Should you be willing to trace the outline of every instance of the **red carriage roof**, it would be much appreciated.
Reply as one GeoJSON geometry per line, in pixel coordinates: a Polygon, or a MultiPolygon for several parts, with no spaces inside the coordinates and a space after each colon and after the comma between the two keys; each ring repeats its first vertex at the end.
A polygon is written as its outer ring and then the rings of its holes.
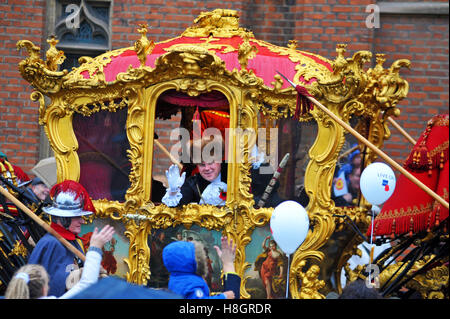
{"type": "MultiPolygon", "coordinates": [[[[278,46],[253,38],[248,38],[249,44],[258,50],[254,58],[249,59],[247,69],[253,71],[255,75],[261,78],[266,86],[273,87],[272,83],[278,71],[293,80],[295,75],[298,72],[302,73],[302,68],[307,68],[314,72],[325,74],[332,72],[331,61],[317,55],[297,50],[293,48],[287,48],[278,46]]],[[[161,56],[167,53],[169,48],[181,45],[192,44],[202,46],[214,53],[225,62],[226,68],[230,71],[241,69],[238,58],[238,50],[240,45],[246,40],[241,36],[237,35],[228,38],[222,37],[192,37],[182,36],[165,41],[156,43],[154,49],[147,57],[146,65],[154,69],[156,59],[161,56]]],[[[119,73],[126,72],[129,66],[136,68],[140,68],[140,62],[136,53],[133,47],[113,51],[105,54],[111,57],[103,68],[106,82],[113,82],[119,73]]],[[[315,77],[306,79],[300,76],[298,80],[306,85],[318,80],[315,77]]],[[[89,72],[85,71],[81,73],[85,79],[90,78],[89,72]]],[[[99,60],[104,59],[105,55],[101,55],[94,59],[99,60]]],[[[289,87],[289,84],[285,82],[283,88],[289,87]]]]}

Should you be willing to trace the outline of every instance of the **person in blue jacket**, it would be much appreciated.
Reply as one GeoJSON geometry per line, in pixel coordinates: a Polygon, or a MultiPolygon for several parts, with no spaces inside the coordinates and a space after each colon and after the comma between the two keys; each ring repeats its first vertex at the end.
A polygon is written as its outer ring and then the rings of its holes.
{"type": "MultiPolygon", "coordinates": [[[[84,245],[86,244],[82,238],[78,236],[81,230],[81,225],[85,223],[83,216],[90,215],[96,211],[87,192],[82,185],[74,181],[67,180],[52,187],[50,194],[52,201],[52,206],[44,207],[43,211],[51,216],[51,222],[50,227],[84,254],[85,250],[84,245]]],[[[83,266],[82,261],[72,252],[67,248],[55,237],[51,234],[47,232],[38,242],[32,252],[28,260],[28,264],[40,264],[45,268],[50,277],[49,286],[50,286],[49,295],[59,297],[66,292],[66,279],[72,270],[83,266]]]]}
{"type": "Polygon", "coordinates": [[[209,288],[204,278],[207,271],[207,260],[203,245],[196,241],[176,241],[166,246],[163,250],[163,262],[170,274],[169,282],[168,286],[169,290],[182,296],[186,299],[238,299],[239,295],[241,279],[235,272],[234,262],[236,247],[232,240],[228,241],[228,237],[222,237],[221,242],[222,249],[215,245],[217,253],[222,262],[222,267],[224,275],[224,292],[216,295],[210,296],[209,288]]]}

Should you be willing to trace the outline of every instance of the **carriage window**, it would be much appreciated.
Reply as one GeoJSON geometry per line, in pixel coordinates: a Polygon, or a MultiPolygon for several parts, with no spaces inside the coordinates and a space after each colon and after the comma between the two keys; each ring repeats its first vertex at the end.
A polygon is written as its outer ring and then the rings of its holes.
{"type": "MultiPolygon", "coordinates": [[[[350,206],[358,206],[361,198],[360,187],[359,188],[360,177],[364,164],[363,152],[361,152],[361,147],[355,137],[349,133],[345,133],[345,141],[338,157],[333,179],[331,194],[332,199],[337,207],[350,206]]],[[[364,120],[356,116],[351,118],[350,125],[355,129],[364,131],[363,125],[367,125],[364,120]]]]}
{"type": "Polygon", "coordinates": [[[126,150],[130,148],[126,133],[127,107],[115,112],[103,111],[95,113],[88,117],[75,113],[73,119],[73,127],[78,143],[79,147],[77,152],[80,160],[80,178],[79,182],[84,186],[93,199],[100,199],[117,200],[123,202],[125,199],[125,194],[130,185],[129,174],[131,168],[131,164],[127,156],[126,150]]]}
{"type": "Polygon", "coordinates": [[[308,152],[315,140],[318,132],[317,123],[314,121],[306,122],[299,122],[290,118],[275,120],[267,118],[260,114],[258,120],[258,150],[265,152],[265,161],[261,166],[258,172],[252,172],[252,191],[254,196],[256,207],[274,207],[284,200],[295,200],[305,207],[308,205],[309,199],[304,189],[304,177],[309,158],[308,152]],[[284,168],[282,168],[276,183],[272,189],[267,187],[279,166],[285,157],[287,158],[284,168]]]}
{"type": "Polygon", "coordinates": [[[152,180],[151,201],[155,203],[163,203],[171,207],[180,206],[190,203],[210,204],[217,206],[223,206],[226,200],[227,180],[227,164],[225,151],[228,140],[226,130],[230,126],[229,102],[222,93],[215,91],[201,94],[197,96],[190,96],[184,93],[173,90],[168,90],[159,97],[156,105],[152,171],[152,180]],[[178,172],[185,173],[185,184],[178,193],[166,191],[182,185],[176,178],[178,172]],[[172,181],[167,178],[166,173],[172,165],[176,165],[172,181]]]}

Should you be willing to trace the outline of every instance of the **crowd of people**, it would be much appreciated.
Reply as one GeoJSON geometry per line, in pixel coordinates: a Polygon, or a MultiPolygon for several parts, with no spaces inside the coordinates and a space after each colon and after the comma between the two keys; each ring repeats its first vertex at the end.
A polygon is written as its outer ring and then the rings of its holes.
{"type": "MultiPolygon", "coordinates": [[[[114,228],[107,224],[101,231],[95,228],[88,242],[79,236],[82,226],[85,222],[83,217],[95,213],[95,208],[87,192],[82,185],[75,181],[67,180],[53,186],[46,196],[40,187],[41,192],[33,193],[37,198],[48,199],[47,195],[51,198],[51,203],[42,210],[52,218],[50,226],[57,234],[47,233],[37,242],[30,255],[27,264],[17,270],[8,284],[4,298],[9,299],[15,299],[72,298],[89,287],[94,286],[105,272],[102,268],[101,263],[104,245],[111,240],[115,232],[114,228]],[[84,256],[84,261],[60,240],[61,236],[84,256]]],[[[165,265],[170,272],[169,289],[172,294],[166,294],[165,297],[194,299],[211,298],[207,284],[203,277],[206,266],[206,258],[203,247],[200,243],[180,241],[166,247],[163,252],[165,265]],[[191,256],[196,256],[191,261],[183,256],[187,253],[191,256]]],[[[223,237],[221,247],[215,247],[223,265],[225,290],[222,294],[218,294],[213,297],[230,299],[239,298],[240,278],[235,272],[234,265],[236,246],[231,239],[223,237]]],[[[33,186],[40,185],[39,179],[33,186]]],[[[96,298],[101,298],[100,293],[96,298]]]]}
{"type": "MultiPolygon", "coordinates": [[[[81,227],[85,222],[84,217],[95,213],[95,208],[88,193],[81,184],[70,180],[54,185],[51,189],[38,177],[31,180],[20,169],[16,168],[17,183],[25,187],[26,198],[37,203],[45,203],[42,209],[51,219],[50,226],[58,235],[47,233],[36,243],[26,265],[17,270],[9,283],[4,297],[8,299],[71,298],[84,293],[91,287],[95,287],[105,274],[101,264],[104,245],[111,240],[115,231],[109,224],[99,231],[96,227],[88,242],[80,236],[81,227]],[[63,244],[59,237],[63,238],[85,256],[84,260],[63,244]]],[[[166,297],[172,298],[202,299],[206,298],[225,299],[239,298],[241,279],[234,270],[234,261],[236,253],[236,246],[230,238],[222,237],[221,247],[214,246],[223,266],[223,292],[211,295],[206,279],[207,261],[204,248],[201,243],[194,241],[176,241],[163,248],[162,255],[164,265],[169,273],[169,279],[166,297]]],[[[218,206],[225,206],[227,187],[227,165],[222,162],[223,147],[219,156],[210,160],[203,159],[193,167],[195,172],[186,177],[186,170],[181,173],[177,165],[172,165],[166,172],[168,186],[161,202],[170,207],[179,206],[193,202],[218,206]]],[[[337,206],[351,205],[358,195],[361,157],[358,149],[350,155],[348,164],[342,167],[348,182],[348,193],[334,198],[337,206]]],[[[255,197],[261,196],[272,175],[262,176],[256,172],[264,163],[264,155],[254,146],[251,159],[252,187],[255,197]]],[[[273,207],[282,201],[275,190],[268,199],[268,205],[273,207]]],[[[269,279],[262,277],[269,298],[271,295],[269,279]]],[[[202,154],[207,143],[201,143],[202,154]]],[[[95,293],[91,291],[87,295],[95,297],[95,293]]]]}
{"type": "MultiPolygon", "coordinates": [[[[31,179],[15,165],[15,172],[18,184],[24,187],[24,192],[30,202],[45,203],[42,209],[51,219],[51,227],[58,235],[47,233],[36,243],[26,265],[17,270],[9,283],[4,297],[8,299],[71,298],[86,294],[87,288],[96,286],[105,273],[101,265],[103,246],[113,238],[114,230],[109,224],[99,231],[96,227],[88,242],[80,236],[81,227],[85,222],[84,217],[96,212],[88,193],[81,184],[70,180],[54,185],[51,189],[38,177],[31,179]],[[86,257],[82,260],[60,241],[59,236],[65,239],[86,257]]],[[[222,237],[221,247],[214,246],[223,266],[223,292],[211,295],[206,279],[207,259],[204,248],[201,243],[194,241],[176,241],[163,248],[162,255],[164,265],[170,274],[166,297],[171,298],[204,299],[204,298],[229,299],[239,298],[241,278],[235,273],[234,264],[236,246],[230,238],[222,237]]],[[[186,170],[182,174],[176,165],[172,165],[166,172],[168,186],[162,202],[170,207],[183,205],[191,202],[221,206],[225,205],[227,186],[227,166],[222,162],[223,151],[216,160],[203,160],[195,165],[195,173],[186,178],[186,170]]],[[[340,169],[347,174],[349,193],[335,198],[337,205],[350,205],[359,192],[360,156],[358,149],[349,156],[349,163],[340,169]]],[[[268,184],[271,175],[266,176],[264,181],[259,177],[257,171],[264,161],[264,155],[255,147],[252,151],[252,177],[257,177],[251,182],[257,197],[262,195],[263,186],[268,184]]],[[[275,191],[268,202],[270,206],[276,206],[281,200],[275,191]]],[[[263,278],[266,289],[271,289],[268,280],[263,278]]],[[[202,152],[207,143],[202,143],[202,152]]],[[[87,296],[96,296],[90,291],[87,296]]]]}

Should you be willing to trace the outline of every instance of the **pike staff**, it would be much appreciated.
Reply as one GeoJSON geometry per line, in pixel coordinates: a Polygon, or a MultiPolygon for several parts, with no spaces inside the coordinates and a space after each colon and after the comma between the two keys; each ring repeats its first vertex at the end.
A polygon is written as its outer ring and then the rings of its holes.
{"type": "Polygon", "coordinates": [[[414,145],[416,144],[416,140],[415,140],[399,125],[395,120],[390,117],[387,117],[387,120],[403,135],[408,141],[414,145]]]}
{"type": "MultiPolygon", "coordinates": [[[[334,113],[330,111],[318,101],[307,92],[305,88],[295,84],[284,76],[284,75],[277,71],[281,76],[285,79],[295,88],[299,95],[302,101],[307,100],[315,105],[353,135],[361,142],[363,143],[388,163],[399,171],[412,182],[436,200],[445,207],[449,210],[449,203],[410,173],[400,165],[389,157],[389,156],[379,149],[350,126],[339,118],[334,113]]],[[[303,107],[304,109],[304,104],[302,102],[303,107]]]]}
{"type": "Polygon", "coordinates": [[[282,170],[285,166],[289,158],[290,154],[288,152],[283,158],[278,167],[272,178],[266,188],[262,196],[257,205],[257,209],[258,208],[264,207],[265,203],[273,190],[273,188],[275,185],[280,175],[282,170]]]}

